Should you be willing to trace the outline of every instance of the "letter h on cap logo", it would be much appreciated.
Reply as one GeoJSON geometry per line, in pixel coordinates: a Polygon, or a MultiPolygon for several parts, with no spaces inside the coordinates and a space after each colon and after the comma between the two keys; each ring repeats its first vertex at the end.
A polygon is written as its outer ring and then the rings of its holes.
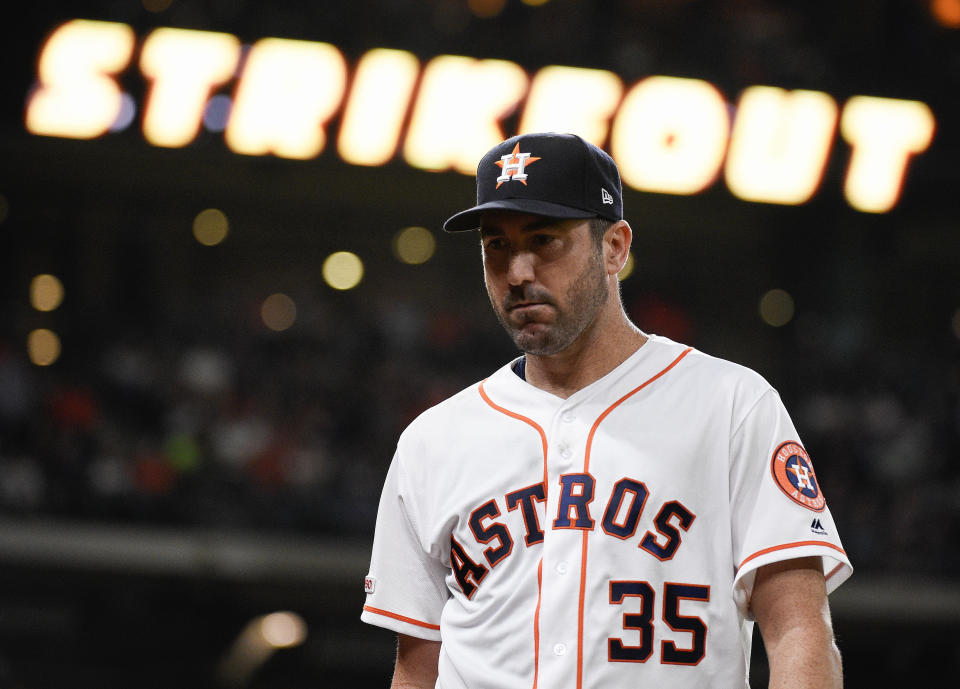
{"type": "Polygon", "coordinates": [[[519,152],[519,141],[511,153],[502,156],[500,160],[493,163],[502,168],[502,173],[496,180],[498,189],[505,182],[512,180],[518,181],[526,185],[527,174],[525,172],[525,166],[541,159],[538,157],[531,157],[531,153],[523,153],[519,152]]]}

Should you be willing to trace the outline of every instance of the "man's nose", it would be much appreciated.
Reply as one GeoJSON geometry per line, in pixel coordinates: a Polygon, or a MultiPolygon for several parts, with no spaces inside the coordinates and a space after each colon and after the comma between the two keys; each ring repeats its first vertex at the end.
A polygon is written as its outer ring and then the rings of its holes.
{"type": "Polygon", "coordinates": [[[526,283],[533,282],[535,278],[535,273],[534,264],[535,258],[531,252],[525,251],[518,251],[511,254],[508,260],[507,273],[507,279],[509,284],[514,285],[520,285],[526,283]]]}

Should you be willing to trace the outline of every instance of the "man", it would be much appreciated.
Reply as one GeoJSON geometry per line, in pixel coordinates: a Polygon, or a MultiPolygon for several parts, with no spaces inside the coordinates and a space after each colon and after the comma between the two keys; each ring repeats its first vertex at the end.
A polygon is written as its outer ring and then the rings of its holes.
{"type": "Polygon", "coordinates": [[[598,148],[572,135],[528,134],[508,139],[486,154],[477,167],[477,205],[448,219],[446,231],[479,229],[486,287],[495,313],[524,356],[423,414],[402,435],[382,493],[362,619],[400,634],[393,687],[595,689],[611,687],[730,688],[746,686],[754,621],[758,624],[770,663],[770,687],[841,687],[841,667],[825,596],[852,573],[807,454],[775,391],[756,373],[635,328],[622,308],[617,277],[626,260],[633,233],[623,217],[619,174],[612,159],[598,148]]]}

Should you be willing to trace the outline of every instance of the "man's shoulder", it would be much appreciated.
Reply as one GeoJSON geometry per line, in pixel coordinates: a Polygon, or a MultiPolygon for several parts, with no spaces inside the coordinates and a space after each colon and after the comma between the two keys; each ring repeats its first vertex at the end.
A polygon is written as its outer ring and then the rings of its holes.
{"type": "Polygon", "coordinates": [[[510,369],[512,362],[496,370],[487,378],[475,382],[422,411],[406,428],[403,435],[409,435],[425,432],[432,432],[438,428],[447,428],[467,422],[478,410],[486,406],[481,393],[480,386],[492,380],[505,380],[514,375],[510,369]]]}
{"type": "MultiPolygon", "coordinates": [[[[760,392],[768,390],[771,386],[764,376],[751,367],[717,355],[707,353],[691,346],[689,353],[684,356],[685,364],[678,368],[678,373],[686,372],[690,375],[700,377],[721,388],[729,387],[760,392]]],[[[651,340],[656,344],[682,353],[688,347],[661,336],[651,336],[651,340]]]]}

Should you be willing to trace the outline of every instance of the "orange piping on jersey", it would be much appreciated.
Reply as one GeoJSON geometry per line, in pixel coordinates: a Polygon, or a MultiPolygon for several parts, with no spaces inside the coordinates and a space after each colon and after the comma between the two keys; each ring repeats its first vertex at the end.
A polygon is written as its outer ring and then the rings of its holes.
{"type": "Polygon", "coordinates": [[[547,471],[546,462],[548,445],[545,433],[538,423],[529,418],[498,405],[492,401],[485,391],[484,382],[479,383],[479,393],[484,401],[495,410],[510,417],[521,421],[533,427],[539,434],[541,439],[544,462],[544,479],[545,493],[547,489],[547,471]]]}
{"type": "Polygon", "coordinates": [[[688,347],[674,360],[662,370],[637,387],[626,394],[605,410],[597,419],[590,430],[587,441],[584,466],[584,473],[588,473],[593,439],[600,423],[617,407],[626,400],[656,380],[664,375],[683,359],[694,348],[688,347]]]}
{"type": "Polygon", "coordinates": [[[576,685],[577,689],[581,689],[583,677],[583,639],[585,590],[588,543],[588,530],[583,530],[582,536],[579,599],[578,610],[578,622],[577,661],[576,685]]]}
{"type": "MultiPolygon", "coordinates": [[[[737,569],[738,573],[743,568],[746,563],[756,558],[766,554],[780,550],[806,546],[824,546],[839,551],[841,554],[846,555],[845,551],[840,547],[828,542],[820,541],[802,541],[784,544],[767,548],[757,552],[745,558],[737,569]]],[[[827,579],[837,571],[835,570],[829,574],[827,579]]]]}
{"type": "Polygon", "coordinates": [[[825,577],[825,581],[828,581],[844,567],[844,563],[840,563],[833,568],[825,577]]]}
{"type": "MultiPolygon", "coordinates": [[[[543,456],[543,467],[544,503],[546,506],[548,499],[548,475],[547,464],[548,444],[546,435],[542,427],[530,418],[509,410],[493,402],[485,391],[484,381],[479,384],[478,391],[485,403],[495,410],[517,420],[527,424],[536,430],[540,436],[543,456]]],[[[537,689],[539,664],[539,619],[542,597],[542,557],[538,565],[537,583],[538,587],[538,594],[534,622],[534,680],[532,689],[537,689]]]]}
{"type": "Polygon", "coordinates": [[[534,659],[534,676],[533,689],[537,689],[538,683],[539,657],[539,644],[540,640],[539,627],[539,617],[541,605],[542,577],[542,557],[538,565],[537,581],[538,583],[538,595],[537,604],[535,612],[534,637],[535,654],[534,659]]]}
{"type": "Polygon", "coordinates": [[[362,608],[366,611],[388,617],[428,629],[435,630],[440,630],[440,626],[424,622],[384,610],[366,605],[362,608]]]}
{"type": "MultiPolygon", "coordinates": [[[[586,575],[588,542],[588,531],[583,531],[582,538],[580,579],[578,613],[577,661],[577,689],[582,689],[584,652],[583,647],[583,639],[586,575]]],[[[601,422],[617,407],[626,400],[664,375],[683,359],[694,348],[688,347],[675,358],[672,362],[659,372],[626,394],[615,402],[602,413],[594,423],[588,435],[586,446],[583,472],[588,474],[590,462],[593,438],[601,422]]]]}

